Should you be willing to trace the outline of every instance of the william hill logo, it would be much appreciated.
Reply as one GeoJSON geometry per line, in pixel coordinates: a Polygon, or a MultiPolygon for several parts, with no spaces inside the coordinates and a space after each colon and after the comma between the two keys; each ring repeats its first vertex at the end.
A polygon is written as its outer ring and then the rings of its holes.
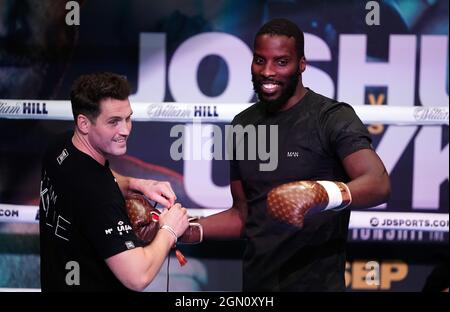
{"type": "Polygon", "coordinates": [[[217,106],[194,106],[194,117],[217,117],[219,116],[217,112],[217,106]]]}
{"type": "Polygon", "coordinates": [[[6,115],[4,116],[11,115],[16,115],[20,114],[21,108],[20,103],[11,104],[7,102],[0,102],[0,115],[6,115]]]}
{"type": "Polygon", "coordinates": [[[22,113],[25,114],[29,114],[44,115],[48,114],[48,111],[46,109],[46,103],[34,102],[23,102],[23,108],[22,113]]]}

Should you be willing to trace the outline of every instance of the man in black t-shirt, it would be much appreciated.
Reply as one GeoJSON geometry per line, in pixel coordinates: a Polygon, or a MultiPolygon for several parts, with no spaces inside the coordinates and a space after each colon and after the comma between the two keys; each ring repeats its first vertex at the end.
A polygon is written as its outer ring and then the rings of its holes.
{"type": "Polygon", "coordinates": [[[252,67],[252,81],[260,101],[234,117],[230,140],[233,144],[230,166],[231,191],[233,198],[233,205],[230,210],[199,220],[203,227],[204,238],[229,238],[241,236],[247,238],[247,246],[244,254],[243,285],[245,291],[337,291],[345,289],[345,246],[351,207],[371,207],[386,201],[390,192],[389,178],[383,164],[373,149],[370,136],[350,105],[324,97],[303,86],[302,74],[306,67],[303,32],[293,23],[285,19],[275,19],[263,25],[255,37],[252,67]],[[271,160],[262,151],[270,151],[271,160]]]}
{"type": "Polygon", "coordinates": [[[131,116],[132,112],[128,98],[130,91],[128,83],[123,77],[109,72],[81,76],[74,84],[71,93],[72,108],[75,121],[75,129],[73,133],[67,133],[59,137],[48,148],[43,160],[40,194],[40,207],[41,291],[103,291],[142,290],[153,280],[178,237],[188,228],[187,211],[178,204],[174,204],[176,197],[168,183],[124,177],[112,172],[109,167],[108,157],[122,155],[126,152],[126,143],[131,130],[131,116]],[[125,209],[125,196],[132,191],[140,192],[170,209],[165,209],[159,217],[160,229],[151,243],[146,246],[138,239],[133,231],[125,209]]]}

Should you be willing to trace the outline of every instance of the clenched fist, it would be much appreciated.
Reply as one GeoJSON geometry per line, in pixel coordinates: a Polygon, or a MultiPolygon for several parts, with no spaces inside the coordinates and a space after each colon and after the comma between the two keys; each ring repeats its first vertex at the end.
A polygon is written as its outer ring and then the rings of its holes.
{"type": "Polygon", "coordinates": [[[305,217],[327,210],[338,210],[343,209],[350,205],[351,201],[351,195],[349,190],[345,183],[328,181],[298,181],[280,185],[269,192],[267,199],[267,205],[268,213],[274,218],[298,227],[303,227],[305,217]]]}

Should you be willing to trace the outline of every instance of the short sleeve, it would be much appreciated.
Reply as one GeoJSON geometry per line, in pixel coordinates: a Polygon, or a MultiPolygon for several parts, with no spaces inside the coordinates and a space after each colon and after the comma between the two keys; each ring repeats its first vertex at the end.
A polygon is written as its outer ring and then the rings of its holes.
{"type": "Polygon", "coordinates": [[[85,210],[81,218],[82,227],[88,239],[92,244],[97,253],[104,259],[133,248],[143,246],[143,242],[137,238],[132,229],[122,201],[120,200],[112,200],[107,203],[103,203],[96,206],[91,206],[91,211],[85,210]]]}
{"type": "Polygon", "coordinates": [[[350,105],[343,103],[334,103],[321,112],[322,113],[319,121],[324,138],[331,150],[337,154],[341,160],[352,153],[362,149],[373,149],[371,137],[367,129],[357,115],[354,110],[350,105]]]}

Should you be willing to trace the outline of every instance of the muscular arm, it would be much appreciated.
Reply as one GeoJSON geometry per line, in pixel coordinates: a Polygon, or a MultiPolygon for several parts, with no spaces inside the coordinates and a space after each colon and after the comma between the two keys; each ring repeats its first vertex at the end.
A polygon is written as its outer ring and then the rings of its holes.
{"type": "Polygon", "coordinates": [[[378,156],[373,150],[367,149],[362,149],[351,154],[344,158],[343,165],[351,180],[347,185],[352,196],[352,202],[351,207],[358,208],[366,208],[378,205],[387,201],[390,195],[390,179],[382,162],[378,156]]]}
{"type": "Polygon", "coordinates": [[[142,291],[151,283],[159,271],[169,251],[174,243],[174,239],[169,232],[160,230],[157,234],[153,242],[145,247],[140,247],[125,251],[106,259],[106,263],[117,278],[128,288],[137,291],[142,291]]]}
{"type": "Polygon", "coordinates": [[[105,260],[107,264],[116,277],[127,287],[133,290],[141,291],[151,283],[159,271],[170,250],[176,241],[174,235],[179,238],[188,226],[187,210],[177,203],[169,209],[171,210],[164,209],[159,216],[160,225],[170,226],[174,233],[166,229],[162,228],[157,232],[155,237],[151,243],[144,247],[139,247],[124,251],[120,253],[110,257],[105,260]]]}
{"type": "Polygon", "coordinates": [[[241,181],[232,181],[230,186],[233,199],[233,204],[231,208],[222,212],[205,218],[201,218],[199,221],[203,228],[204,239],[228,239],[240,237],[243,233],[248,208],[245,195],[241,181]]]}

